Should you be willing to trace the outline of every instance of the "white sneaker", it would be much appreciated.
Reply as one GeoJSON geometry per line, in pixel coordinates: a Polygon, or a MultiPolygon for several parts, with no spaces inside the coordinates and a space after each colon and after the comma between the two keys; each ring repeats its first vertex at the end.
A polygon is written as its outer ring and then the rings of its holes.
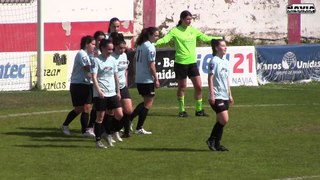
{"type": "Polygon", "coordinates": [[[115,132],[114,134],[113,132],[113,137],[118,141],[122,142],[123,140],[120,136],[119,132],[115,132]]]}
{"type": "Polygon", "coordinates": [[[133,130],[133,123],[131,121],[130,128],[131,133],[133,130]]]}
{"type": "Polygon", "coordinates": [[[109,145],[109,146],[114,147],[114,144],[112,143],[114,143],[111,135],[107,135],[105,136],[104,137],[104,138],[107,142],[109,145]]]}
{"type": "Polygon", "coordinates": [[[62,132],[66,135],[71,135],[70,131],[68,127],[69,126],[61,125],[61,126],[62,132]]]}
{"type": "Polygon", "coordinates": [[[84,137],[95,137],[95,135],[92,131],[88,130],[86,132],[81,135],[84,137]]]}
{"type": "Polygon", "coordinates": [[[106,141],[109,135],[111,137],[111,141],[112,143],[116,143],[116,142],[112,137],[112,136],[104,132],[103,132],[101,136],[102,139],[103,137],[106,141]]]}
{"type": "Polygon", "coordinates": [[[142,128],[138,130],[137,129],[135,133],[137,134],[148,135],[152,134],[152,132],[147,131],[142,128]]]}
{"type": "Polygon", "coordinates": [[[96,141],[96,148],[100,148],[105,149],[108,147],[106,146],[99,140],[100,141],[96,141]]]}

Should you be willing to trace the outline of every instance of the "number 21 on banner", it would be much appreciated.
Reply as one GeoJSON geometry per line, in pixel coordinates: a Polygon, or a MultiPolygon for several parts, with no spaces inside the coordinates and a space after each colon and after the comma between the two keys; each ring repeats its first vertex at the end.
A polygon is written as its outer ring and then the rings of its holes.
{"type": "Polygon", "coordinates": [[[234,63],[233,69],[233,73],[244,73],[245,69],[249,68],[248,69],[248,72],[251,73],[253,72],[253,53],[249,53],[245,55],[241,53],[239,53],[233,54],[232,61],[230,61],[230,53],[226,54],[226,59],[233,63],[234,63]],[[248,65],[247,68],[244,66],[248,65]]]}

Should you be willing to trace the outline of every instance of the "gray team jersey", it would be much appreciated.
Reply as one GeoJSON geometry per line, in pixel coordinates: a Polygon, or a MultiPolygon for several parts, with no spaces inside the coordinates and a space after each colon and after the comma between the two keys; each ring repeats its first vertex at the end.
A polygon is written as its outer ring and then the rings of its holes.
{"type": "Polygon", "coordinates": [[[136,73],[135,82],[138,83],[152,83],[155,81],[154,80],[150,71],[150,62],[155,62],[156,54],[156,50],[154,44],[153,44],[149,41],[147,41],[142,44],[136,49],[135,57],[136,61],[136,73]]]}
{"type": "MultiPolygon", "coordinates": [[[[118,72],[117,65],[115,58],[111,56],[105,58],[101,55],[99,55],[99,56],[95,58],[95,62],[93,66],[91,71],[93,74],[97,74],[97,77],[98,85],[103,93],[104,97],[108,97],[115,96],[116,94],[116,90],[115,73],[117,73],[118,72]]],[[[93,96],[94,97],[99,97],[99,95],[96,89],[94,87],[93,96]]]]}
{"type": "Polygon", "coordinates": [[[91,66],[91,62],[92,63],[90,58],[86,51],[85,51],[81,49],[76,55],[75,58],[72,72],[71,77],[71,83],[73,83],[80,84],[78,83],[86,84],[90,84],[92,83],[91,79],[90,72],[85,71],[84,68],[86,66],[91,66]]]}
{"type": "Polygon", "coordinates": [[[112,55],[116,60],[118,69],[119,86],[120,89],[124,88],[126,85],[126,73],[129,63],[126,53],[123,53],[119,55],[113,52],[112,55]]]}
{"type": "Polygon", "coordinates": [[[229,100],[229,94],[228,96],[229,91],[228,86],[228,80],[230,73],[229,61],[225,59],[221,59],[220,57],[216,56],[214,56],[210,61],[208,65],[209,69],[209,74],[213,74],[214,76],[213,81],[214,85],[213,90],[214,88],[214,93],[215,99],[218,99],[229,100]]]}

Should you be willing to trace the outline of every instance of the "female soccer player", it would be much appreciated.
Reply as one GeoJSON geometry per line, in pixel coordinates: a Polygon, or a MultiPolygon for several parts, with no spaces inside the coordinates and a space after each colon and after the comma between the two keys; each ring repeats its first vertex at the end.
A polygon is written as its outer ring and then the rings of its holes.
{"type": "MultiPolygon", "coordinates": [[[[126,138],[131,136],[130,135],[130,128],[131,122],[130,118],[132,111],[132,100],[127,87],[127,73],[129,62],[127,56],[125,52],[126,48],[126,43],[122,34],[121,33],[117,33],[117,35],[113,37],[114,51],[111,55],[117,60],[118,70],[119,85],[121,97],[121,105],[123,112],[123,117],[124,133],[122,137],[126,138]]],[[[118,125],[115,130],[115,135],[118,140],[121,141],[121,138],[119,138],[119,132],[122,127],[118,125]]]]}
{"type": "Polygon", "coordinates": [[[99,51],[99,46],[100,42],[102,39],[106,39],[106,34],[105,36],[104,32],[100,31],[96,31],[94,34],[94,36],[93,36],[96,42],[96,46],[94,52],[94,57],[96,57],[101,54],[100,49],[99,51]]]}
{"type": "Polygon", "coordinates": [[[208,36],[199,31],[195,28],[191,26],[192,14],[186,10],[181,13],[179,22],[175,28],[171,29],[167,35],[160,39],[156,42],[156,46],[167,43],[173,39],[175,43],[175,48],[176,52],[175,57],[174,69],[178,83],[177,96],[179,108],[179,117],[187,117],[188,115],[185,110],[184,101],[184,92],[187,85],[187,77],[191,78],[194,88],[194,98],[196,101],[196,107],[195,116],[209,116],[204,111],[202,105],[202,84],[196,61],[196,44],[197,40],[201,40],[205,42],[209,42],[213,39],[222,39],[222,37],[218,37],[208,36]]]}
{"type": "MultiPolygon", "coordinates": [[[[115,119],[119,121],[122,119],[123,115],[121,105],[119,100],[120,96],[119,84],[117,72],[118,72],[116,61],[111,55],[113,51],[113,45],[111,41],[104,38],[100,43],[100,48],[101,54],[95,60],[95,64],[92,70],[92,74],[94,89],[93,94],[94,100],[94,104],[96,108],[97,114],[97,118],[94,126],[94,130],[96,137],[96,148],[107,148],[101,141],[101,135],[103,131],[103,125],[102,125],[106,111],[112,110],[115,119]]],[[[109,138],[108,142],[112,141],[109,138]]],[[[111,138],[111,136],[106,137],[111,138]]]]}
{"type": "MultiPolygon", "coordinates": [[[[96,31],[93,36],[95,40],[96,44],[95,49],[94,47],[94,51],[92,55],[93,55],[92,60],[94,56],[95,57],[96,57],[101,54],[100,50],[99,49],[99,45],[101,40],[104,39],[105,39],[105,35],[104,32],[100,31],[96,31]]],[[[89,133],[94,135],[93,126],[94,128],[94,123],[96,119],[96,112],[95,107],[93,104],[90,114],[90,118],[89,123],[87,129],[87,130],[89,133]]]]}
{"type": "Polygon", "coordinates": [[[114,32],[119,32],[120,30],[120,20],[116,17],[114,17],[110,19],[109,24],[108,30],[106,36],[107,40],[108,39],[111,33],[114,32]]]}
{"type": "Polygon", "coordinates": [[[159,88],[160,84],[156,74],[155,60],[156,54],[155,46],[152,44],[157,40],[159,36],[159,31],[154,27],[149,27],[143,29],[141,33],[137,39],[137,44],[138,46],[136,50],[135,58],[136,72],[135,81],[139,94],[143,97],[144,101],[139,104],[135,109],[132,114],[131,119],[132,120],[139,114],[138,122],[136,128],[136,134],[152,134],[152,132],[147,131],[143,129],[143,126],[149,110],[150,110],[153,104],[153,100],[155,95],[155,88],[159,88]]]}
{"type": "Polygon", "coordinates": [[[217,151],[227,151],[229,150],[220,144],[222,136],[224,127],[228,122],[229,117],[228,114],[229,103],[232,104],[234,103],[230,88],[229,77],[230,74],[229,61],[224,58],[227,49],[225,40],[212,40],[211,43],[214,58],[213,56],[208,66],[209,68],[208,78],[209,92],[209,102],[212,108],[216,113],[216,122],[213,128],[210,136],[207,141],[207,144],[210,150],[217,151]]]}
{"type": "Polygon", "coordinates": [[[92,83],[90,71],[91,65],[91,61],[89,55],[93,53],[95,46],[95,39],[91,36],[85,36],[81,38],[80,50],[77,54],[75,58],[73,69],[71,76],[70,90],[72,101],[74,108],[73,110],[69,112],[64,122],[61,127],[62,130],[65,135],[70,135],[70,131],[68,125],[76,118],[78,114],[82,113],[81,116],[81,125],[82,129],[81,131],[83,136],[94,136],[94,134],[90,133],[87,129],[89,114],[92,102],[92,83]]]}

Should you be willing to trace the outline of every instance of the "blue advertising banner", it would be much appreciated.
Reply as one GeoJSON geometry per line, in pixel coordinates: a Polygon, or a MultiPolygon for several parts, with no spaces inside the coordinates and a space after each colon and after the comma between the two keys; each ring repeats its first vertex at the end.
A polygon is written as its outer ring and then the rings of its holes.
{"type": "Polygon", "coordinates": [[[257,69],[258,83],[262,84],[270,82],[289,82],[309,80],[313,80],[320,81],[320,44],[314,44],[312,45],[297,45],[275,46],[261,46],[256,47],[257,63],[257,69]]]}

